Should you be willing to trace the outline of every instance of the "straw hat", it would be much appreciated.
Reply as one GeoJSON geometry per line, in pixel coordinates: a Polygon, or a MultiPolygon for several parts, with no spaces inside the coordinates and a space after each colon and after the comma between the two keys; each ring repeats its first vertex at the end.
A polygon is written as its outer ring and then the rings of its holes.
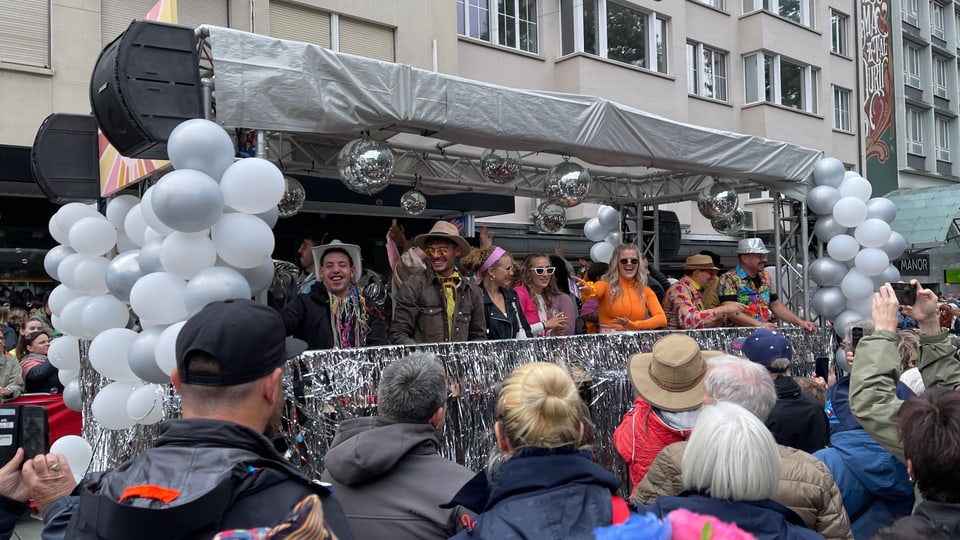
{"type": "Polygon", "coordinates": [[[436,222],[428,233],[416,236],[413,240],[413,244],[419,248],[424,249],[427,242],[430,238],[439,238],[448,240],[455,243],[460,249],[460,257],[465,257],[473,248],[459,235],[459,231],[455,225],[447,221],[442,220],[436,222]]]}
{"type": "Polygon", "coordinates": [[[696,255],[692,255],[687,258],[683,265],[683,270],[720,270],[713,263],[712,257],[702,254],[698,254],[696,255]]]}
{"type": "Polygon", "coordinates": [[[634,387],[643,398],[654,406],[667,411],[683,411],[695,409],[701,405],[704,393],[703,381],[706,371],[706,359],[723,354],[719,351],[701,351],[699,345],[689,336],[677,333],[668,335],[655,344],[651,353],[643,353],[632,356],[629,361],[628,372],[634,387]]]}
{"type": "Polygon", "coordinates": [[[327,244],[313,247],[311,250],[314,258],[314,267],[318,273],[322,266],[321,262],[325,253],[329,250],[333,248],[345,251],[349,256],[356,271],[352,282],[357,283],[363,272],[360,246],[353,244],[346,244],[336,239],[327,244]]]}

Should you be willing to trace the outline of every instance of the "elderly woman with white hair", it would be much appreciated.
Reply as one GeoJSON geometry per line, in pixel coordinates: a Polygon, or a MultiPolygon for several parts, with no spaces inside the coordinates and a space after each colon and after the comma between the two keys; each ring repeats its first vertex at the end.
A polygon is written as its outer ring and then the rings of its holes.
{"type": "Polygon", "coordinates": [[[736,404],[721,401],[702,408],[683,454],[682,480],[685,491],[676,497],[660,497],[655,503],[640,508],[662,517],[679,508],[684,508],[697,513],[714,516],[722,521],[734,523],[760,540],[793,540],[820,539],[824,537],[806,527],[802,519],[791,510],[771,499],[778,487],[781,470],[781,462],[778,447],[771,433],[753,413],[736,404]]]}

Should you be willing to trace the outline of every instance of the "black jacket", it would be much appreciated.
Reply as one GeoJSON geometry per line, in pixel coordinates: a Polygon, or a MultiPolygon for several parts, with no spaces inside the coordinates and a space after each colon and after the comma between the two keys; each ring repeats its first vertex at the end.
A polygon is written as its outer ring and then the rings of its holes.
{"type": "Polygon", "coordinates": [[[518,296],[512,289],[499,288],[504,297],[507,312],[505,316],[494,304],[485,287],[481,286],[483,297],[487,329],[487,338],[492,340],[509,339],[516,338],[518,331],[522,328],[528,337],[533,337],[532,331],[529,324],[520,307],[518,296]]]}
{"type": "Polygon", "coordinates": [[[778,399],[765,424],[773,434],[778,444],[795,448],[811,454],[829,445],[830,428],[828,418],[816,399],[802,391],[794,379],[788,376],[781,376],[774,381],[778,399]]]}
{"type": "Polygon", "coordinates": [[[960,504],[945,503],[930,501],[923,501],[915,507],[912,515],[904,517],[895,522],[889,529],[881,529],[881,532],[886,532],[912,538],[934,530],[945,532],[952,538],[960,538],[960,504]]]}
{"type": "MultiPolygon", "coordinates": [[[[299,294],[284,306],[281,312],[284,322],[287,334],[307,342],[309,350],[331,349],[334,343],[331,322],[329,295],[321,281],[316,281],[308,294],[299,294]]],[[[388,345],[387,328],[384,316],[372,301],[364,295],[369,329],[365,346],[388,345]]]]}

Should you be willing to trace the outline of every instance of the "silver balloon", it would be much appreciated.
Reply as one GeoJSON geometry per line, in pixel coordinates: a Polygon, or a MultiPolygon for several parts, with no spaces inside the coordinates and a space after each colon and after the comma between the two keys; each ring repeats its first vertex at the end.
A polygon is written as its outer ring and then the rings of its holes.
{"type": "Polygon", "coordinates": [[[898,231],[892,231],[886,243],[881,248],[888,256],[891,261],[901,256],[906,248],[907,243],[905,238],[898,231]]]}
{"type": "Polygon", "coordinates": [[[835,332],[840,339],[847,339],[847,331],[852,324],[865,319],[870,318],[871,314],[863,314],[847,309],[834,318],[834,328],[835,332]]]}
{"type": "Polygon", "coordinates": [[[554,166],[546,172],[544,190],[547,197],[550,202],[565,208],[569,208],[577,205],[583,201],[589,190],[591,182],[591,175],[584,167],[572,162],[564,161],[554,166]]]}
{"type": "Polygon", "coordinates": [[[816,283],[823,287],[831,287],[839,285],[848,269],[844,263],[828,257],[821,257],[810,264],[809,271],[810,278],[816,283]]]}
{"type": "Polygon", "coordinates": [[[129,367],[134,374],[144,381],[156,384],[170,383],[170,377],[160,369],[157,363],[155,353],[157,343],[161,334],[166,327],[148,327],[138,334],[129,345],[127,355],[129,367]]]}
{"type": "Polygon", "coordinates": [[[872,277],[874,287],[877,291],[884,283],[895,283],[901,281],[901,274],[895,265],[890,264],[881,274],[872,277]]]}
{"type": "Polygon", "coordinates": [[[83,408],[83,405],[81,393],[79,386],[79,379],[74,379],[67,383],[64,387],[62,394],[64,405],[69,409],[75,411],[82,412],[83,408]]]}
{"type": "Polygon", "coordinates": [[[44,258],[44,267],[47,274],[55,280],[59,280],[57,272],[60,262],[68,256],[77,252],[66,245],[58,245],[48,251],[44,258]]]}
{"type": "Polygon", "coordinates": [[[835,158],[829,157],[819,160],[815,165],[813,175],[814,182],[818,186],[824,185],[838,188],[845,177],[845,167],[842,161],[835,158]]]}
{"type": "Polygon", "coordinates": [[[835,236],[848,233],[850,229],[841,225],[834,219],[832,215],[825,215],[817,218],[814,228],[814,234],[821,242],[826,243],[835,236]]]}
{"type": "Polygon", "coordinates": [[[394,170],[394,158],[392,150],[384,143],[370,139],[360,138],[347,143],[339,153],[337,165],[343,182],[348,188],[358,193],[370,195],[380,192],[387,187],[394,170]]]}
{"type": "Polygon", "coordinates": [[[550,233],[555,233],[561,230],[565,226],[567,217],[565,209],[559,205],[546,201],[538,206],[536,215],[534,217],[534,221],[541,232],[550,233]]]}
{"type": "Polygon", "coordinates": [[[418,190],[412,189],[402,194],[400,201],[400,205],[404,212],[411,215],[418,215],[424,212],[427,206],[426,196],[418,190]]]}
{"type": "Polygon", "coordinates": [[[223,213],[224,197],[219,184],[211,177],[199,171],[188,169],[180,169],[167,174],[152,188],[152,209],[158,219],[169,228],[182,232],[199,232],[209,228],[220,219],[223,213]]]}
{"type": "Polygon", "coordinates": [[[130,250],[122,253],[113,258],[107,267],[105,275],[106,286],[111,294],[118,299],[129,304],[131,289],[138,279],[144,275],[139,262],[140,254],[140,250],[130,250]]]}
{"type": "Polygon", "coordinates": [[[300,212],[304,204],[306,196],[304,188],[298,180],[286,175],[286,189],[281,199],[278,204],[279,213],[279,217],[288,218],[293,216],[300,212]]]}
{"type": "Polygon", "coordinates": [[[897,213],[897,208],[894,202],[884,197],[877,197],[868,200],[866,204],[867,210],[866,219],[876,218],[884,221],[889,224],[893,222],[897,213]]]}
{"type": "Polygon", "coordinates": [[[268,259],[261,264],[252,268],[246,269],[235,269],[242,274],[249,284],[252,295],[257,295],[269,288],[274,278],[274,268],[275,260],[268,259]]]}
{"type": "Polygon", "coordinates": [[[745,220],[745,216],[742,209],[736,208],[730,215],[717,218],[711,220],[711,224],[718,233],[730,236],[735,235],[741,232],[744,226],[745,220]]]}
{"type": "Polygon", "coordinates": [[[156,239],[148,242],[139,250],[139,256],[138,260],[141,272],[145,275],[156,272],[163,272],[164,270],[160,257],[163,239],[156,239]]]}
{"type": "Polygon", "coordinates": [[[514,180],[521,168],[521,161],[519,152],[503,150],[488,149],[482,154],[480,163],[481,171],[486,178],[492,182],[499,184],[505,184],[514,180]]]}
{"type": "Polygon", "coordinates": [[[833,208],[836,202],[840,200],[841,195],[838,189],[832,186],[826,185],[821,185],[815,187],[808,192],[806,199],[807,204],[811,211],[819,215],[832,215],[833,208]]]}
{"type": "Polygon", "coordinates": [[[215,301],[233,299],[248,299],[252,296],[250,285],[241,273],[232,268],[215,266],[206,268],[194,274],[184,289],[184,301],[186,309],[191,316],[195,314],[208,304],[215,301]]]}
{"type": "Polygon", "coordinates": [[[844,311],[846,303],[846,299],[839,287],[826,287],[818,290],[814,293],[811,299],[811,303],[813,308],[818,314],[827,319],[832,319],[844,311]]]}
{"type": "Polygon", "coordinates": [[[698,209],[703,216],[711,220],[717,220],[721,218],[729,216],[739,208],[739,199],[737,194],[730,186],[716,182],[704,189],[699,193],[697,203],[698,209]]]}

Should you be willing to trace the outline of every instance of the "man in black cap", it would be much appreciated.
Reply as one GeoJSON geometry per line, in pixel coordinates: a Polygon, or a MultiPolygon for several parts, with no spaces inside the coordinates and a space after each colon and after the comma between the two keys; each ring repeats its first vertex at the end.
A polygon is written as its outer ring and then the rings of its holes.
{"type": "Polygon", "coordinates": [[[172,383],[182,397],[182,418],[162,422],[155,447],[109,471],[87,475],[78,487],[79,496],[68,496],[74,480],[64,457],[58,454],[41,455],[26,463],[23,474],[45,522],[44,538],[209,538],[221,530],[268,526],[281,521],[299,501],[314,493],[321,497],[327,521],[339,538],[352,538],[345,516],[328,488],[310,481],[279,455],[269,440],[276,432],[283,405],[282,365],[305,350],[305,342],[285,337],[283,321],[274,309],[248,300],[230,300],[211,303],[185,323],[176,340],[177,365],[171,374],[172,383]]]}

